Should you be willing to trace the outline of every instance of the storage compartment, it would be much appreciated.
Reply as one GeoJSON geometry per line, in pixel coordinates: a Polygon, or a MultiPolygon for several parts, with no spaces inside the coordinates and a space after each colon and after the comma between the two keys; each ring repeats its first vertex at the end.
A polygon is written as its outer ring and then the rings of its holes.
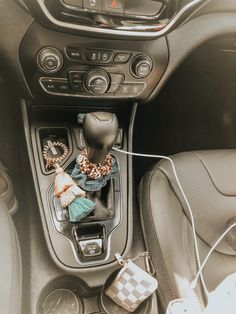
{"type": "MultiPolygon", "coordinates": [[[[72,152],[72,146],[71,135],[69,129],[65,127],[41,127],[36,130],[36,136],[38,149],[42,172],[45,174],[48,174],[54,172],[54,169],[46,167],[46,163],[44,159],[43,158],[43,151],[45,146],[49,145],[54,142],[58,142],[66,145],[69,151],[68,154],[61,164],[62,165],[68,160],[72,152]]],[[[53,148],[53,156],[50,156],[54,158],[60,157],[63,153],[63,150],[59,147],[58,146],[53,148]]]]}

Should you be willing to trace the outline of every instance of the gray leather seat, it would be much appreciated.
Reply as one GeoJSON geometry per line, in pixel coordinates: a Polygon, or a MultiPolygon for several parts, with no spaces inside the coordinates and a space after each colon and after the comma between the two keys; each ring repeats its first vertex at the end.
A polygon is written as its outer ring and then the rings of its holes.
{"type": "MultiPolygon", "coordinates": [[[[170,301],[183,297],[187,297],[186,283],[192,281],[197,271],[192,232],[189,213],[174,177],[170,162],[163,160],[145,175],[141,184],[140,202],[142,222],[147,246],[151,254],[156,269],[159,282],[158,294],[163,308],[165,309],[170,301]]],[[[214,151],[202,151],[182,153],[172,156],[181,183],[192,209],[195,221],[201,260],[202,261],[219,236],[226,230],[227,223],[236,216],[236,150],[218,150],[214,151]]],[[[225,238],[216,249],[204,269],[204,277],[208,290],[212,291],[228,275],[236,272],[236,253],[225,238]]],[[[204,294],[200,282],[195,290],[200,300],[204,305],[204,294]]]]}
{"type": "Polygon", "coordinates": [[[9,187],[13,192],[10,180],[4,168],[0,165],[0,237],[0,313],[9,314],[21,314],[21,299],[22,285],[21,258],[19,244],[15,228],[9,211],[15,210],[16,204],[14,195],[10,195],[9,187]]]}

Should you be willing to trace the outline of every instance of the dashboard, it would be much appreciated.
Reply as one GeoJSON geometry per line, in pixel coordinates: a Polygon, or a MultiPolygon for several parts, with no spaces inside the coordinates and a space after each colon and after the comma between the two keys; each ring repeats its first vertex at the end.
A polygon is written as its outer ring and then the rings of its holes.
{"type": "Polygon", "coordinates": [[[193,9],[206,1],[200,0],[189,1],[181,8],[181,1],[171,0],[147,0],[143,1],[137,0],[49,0],[36,0],[33,7],[31,1],[25,0],[32,12],[44,25],[33,23],[27,31],[22,41],[20,49],[20,59],[24,75],[32,93],[36,98],[55,97],[80,98],[87,99],[110,99],[123,100],[132,99],[144,101],[150,96],[163,74],[168,64],[168,45],[164,36],[160,36],[160,32],[165,32],[171,22],[176,23],[186,12],[193,9]],[[57,32],[55,25],[67,28],[67,34],[57,32]],[[127,39],[131,36],[135,37],[132,43],[127,39]],[[49,30],[44,27],[54,25],[53,29],[49,30]],[[82,32],[86,30],[86,35],[82,32]],[[116,40],[111,40],[115,36],[116,40]],[[88,39],[88,35],[92,38],[88,39]]]}
{"type": "Polygon", "coordinates": [[[143,1],[135,0],[90,0],[11,0],[0,2],[1,28],[0,45],[2,62],[1,67],[2,74],[10,78],[10,84],[14,84],[18,94],[23,98],[42,104],[75,102],[79,100],[93,100],[116,103],[123,102],[139,102],[144,103],[154,98],[165,83],[179,65],[196,47],[213,38],[232,32],[235,28],[235,19],[236,5],[234,0],[221,1],[217,0],[147,0],[143,1]],[[8,36],[4,36],[7,29],[8,36]]]}
{"type": "MultiPolygon", "coordinates": [[[[70,170],[83,145],[81,117],[85,112],[102,111],[116,112],[119,122],[119,139],[123,149],[131,152],[134,141],[147,142],[147,147],[151,141],[159,145],[158,135],[173,144],[173,136],[168,137],[166,114],[172,118],[168,121],[175,121],[173,129],[181,127],[175,115],[179,108],[171,109],[183,100],[175,87],[176,95],[171,95],[170,99],[179,99],[161,112],[152,108],[160,104],[158,94],[178,68],[197,48],[214,39],[235,36],[236,30],[236,0],[179,0],[137,1],[129,0],[123,1],[89,0],[0,0],[0,82],[5,82],[6,94],[13,95],[13,102],[9,102],[3,97],[0,106],[16,114],[11,125],[6,118],[5,125],[13,130],[10,134],[15,135],[24,130],[41,218],[48,247],[52,257],[57,265],[71,274],[80,268],[80,279],[84,281],[88,287],[102,287],[113,266],[113,252],[130,251],[133,228],[138,228],[138,211],[133,210],[133,177],[132,158],[119,153],[117,156],[121,166],[121,181],[115,184],[115,193],[114,202],[118,204],[117,209],[118,217],[114,216],[111,228],[108,221],[104,224],[110,236],[104,245],[112,250],[87,265],[102,265],[99,272],[94,266],[88,271],[83,260],[77,257],[80,248],[71,245],[72,241],[62,233],[64,226],[68,223],[53,203],[51,184],[55,178],[53,173],[45,173],[40,159],[43,140],[50,136],[54,139],[64,139],[72,151],[63,167],[70,170]],[[136,108],[148,108],[146,118],[139,112],[139,124],[135,118],[136,108]],[[137,136],[150,126],[150,136],[137,136]],[[151,129],[154,123],[162,125],[159,129],[151,129]],[[12,103],[17,110],[11,111],[12,103]],[[155,130],[164,130],[159,135],[155,130]],[[122,215],[122,223],[117,227],[122,215]],[[145,103],[150,102],[150,106],[145,103]]],[[[37,305],[43,286],[30,293],[30,300],[37,305]]],[[[184,90],[188,88],[185,80],[181,83],[184,90]]],[[[189,96],[189,112],[193,105],[189,96]]],[[[42,273],[56,275],[50,270],[42,273]]],[[[199,64],[197,68],[200,74],[202,69],[199,64]]],[[[154,313],[157,311],[147,310],[146,313],[154,313]]],[[[31,249],[39,250],[34,244],[31,249]]],[[[40,272],[32,279],[39,278],[40,272]]],[[[28,158],[24,164],[28,167],[28,158]]],[[[104,235],[100,229],[98,235],[104,235]]],[[[32,272],[38,269],[33,267],[32,272]]],[[[199,92],[194,86],[194,91],[199,92]]]]}
{"type": "Polygon", "coordinates": [[[183,16],[205,1],[201,0],[187,1],[183,6],[183,1],[175,0],[146,0],[142,1],[138,0],[38,0],[34,2],[29,0],[25,0],[28,6],[36,16],[40,18],[45,17],[53,25],[70,29],[106,35],[135,36],[156,36],[156,32],[163,30],[176,15],[180,13],[176,20],[183,16]]]}

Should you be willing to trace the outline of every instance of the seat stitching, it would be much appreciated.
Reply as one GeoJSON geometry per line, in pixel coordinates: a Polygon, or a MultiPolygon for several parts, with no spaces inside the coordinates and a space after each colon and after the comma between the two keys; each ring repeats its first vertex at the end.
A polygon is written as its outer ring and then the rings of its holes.
{"type": "MultiPolygon", "coordinates": [[[[160,266],[163,272],[164,277],[167,279],[165,283],[168,290],[170,294],[172,299],[174,299],[174,294],[177,295],[176,290],[172,285],[171,282],[169,275],[168,268],[165,262],[160,245],[157,235],[155,231],[153,232],[155,229],[153,218],[151,213],[151,210],[148,211],[148,216],[152,226],[152,229],[150,229],[152,232],[158,246],[157,254],[159,257],[161,261],[161,265],[158,265],[158,267],[160,266]]],[[[152,179],[157,169],[161,171],[162,170],[158,169],[159,165],[159,162],[147,178],[148,180],[148,187],[147,192],[150,192],[150,188],[152,179]]],[[[147,198],[148,204],[148,208],[151,208],[150,195],[150,193],[148,193],[149,197],[147,198]]],[[[164,302],[166,307],[168,305],[166,301],[166,298],[163,294],[162,296],[165,301],[164,302]]],[[[143,203],[143,198],[142,201],[143,203]]],[[[148,247],[148,242],[147,245],[148,247]]]]}
{"type": "Polygon", "coordinates": [[[197,158],[199,159],[206,171],[210,179],[210,180],[215,188],[218,192],[220,194],[226,197],[228,197],[230,196],[221,192],[223,191],[220,191],[213,180],[213,179],[210,173],[209,169],[208,169],[206,164],[202,158],[199,154],[195,152],[196,153],[194,153],[197,158]]]}

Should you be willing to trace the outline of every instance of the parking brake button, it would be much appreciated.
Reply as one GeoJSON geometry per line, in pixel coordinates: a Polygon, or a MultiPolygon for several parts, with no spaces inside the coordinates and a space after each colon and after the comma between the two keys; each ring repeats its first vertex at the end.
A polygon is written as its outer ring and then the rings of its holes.
{"type": "Polygon", "coordinates": [[[102,239],[100,238],[96,239],[82,240],[79,241],[79,247],[81,252],[84,257],[92,257],[97,256],[102,254],[102,245],[103,247],[102,239]]]}

